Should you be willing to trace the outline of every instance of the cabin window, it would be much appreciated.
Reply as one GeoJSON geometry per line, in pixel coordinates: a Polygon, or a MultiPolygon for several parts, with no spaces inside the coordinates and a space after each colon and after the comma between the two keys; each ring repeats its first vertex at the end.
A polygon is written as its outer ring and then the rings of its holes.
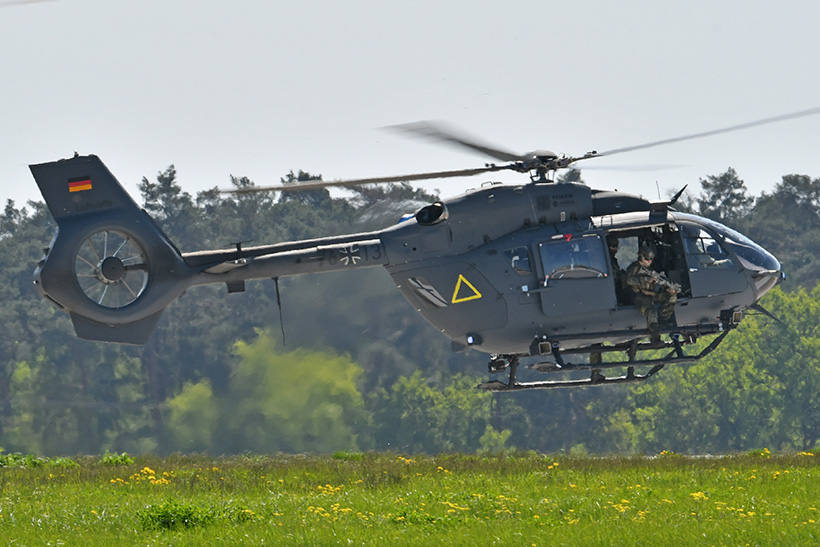
{"type": "Polygon", "coordinates": [[[545,275],[545,286],[551,280],[607,277],[607,256],[602,239],[597,235],[591,234],[581,237],[563,236],[559,239],[540,243],[538,247],[545,275]]]}
{"type": "Polygon", "coordinates": [[[511,266],[514,271],[521,275],[528,275],[531,271],[529,255],[527,248],[522,246],[512,249],[505,250],[504,254],[509,261],[511,266]]]}

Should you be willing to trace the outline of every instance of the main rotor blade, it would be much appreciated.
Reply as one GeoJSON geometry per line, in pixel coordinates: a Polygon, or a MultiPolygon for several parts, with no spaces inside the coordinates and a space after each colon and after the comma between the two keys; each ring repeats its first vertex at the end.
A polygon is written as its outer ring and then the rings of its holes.
{"type": "Polygon", "coordinates": [[[481,168],[433,172],[395,176],[343,180],[323,181],[309,181],[291,184],[266,187],[249,187],[220,191],[224,194],[246,194],[259,192],[280,191],[299,191],[338,186],[343,187],[349,187],[368,184],[376,184],[396,182],[406,182],[420,180],[472,176],[488,172],[504,170],[507,166],[489,165],[481,168]]]}
{"type": "Polygon", "coordinates": [[[57,1],[55,0],[8,0],[0,2],[0,7],[8,7],[18,5],[23,5],[37,3],[47,1],[57,1]]]}
{"type": "Polygon", "coordinates": [[[476,138],[458,134],[457,130],[445,127],[443,122],[421,121],[412,123],[389,126],[383,129],[414,134],[420,136],[440,141],[458,145],[503,161],[520,161],[523,156],[519,154],[512,153],[484,143],[479,142],[476,138]]]}
{"type": "Polygon", "coordinates": [[[607,156],[679,142],[689,140],[725,133],[747,129],[754,127],[817,114],[820,114],[820,107],[810,109],[763,119],[713,130],[672,138],[626,147],[614,149],[598,153],[596,157],[607,156]]]}
{"type": "Polygon", "coordinates": [[[589,165],[585,164],[584,166],[572,167],[573,168],[585,171],[593,170],[594,171],[607,171],[630,172],[653,172],[665,170],[678,169],[690,166],[689,165],[679,164],[645,164],[641,165],[637,164],[633,165],[589,165]]]}

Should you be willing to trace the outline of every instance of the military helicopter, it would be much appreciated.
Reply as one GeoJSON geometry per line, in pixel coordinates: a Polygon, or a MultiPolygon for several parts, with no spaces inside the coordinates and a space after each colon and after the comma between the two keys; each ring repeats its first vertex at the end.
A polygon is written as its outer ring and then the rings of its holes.
{"type": "Polygon", "coordinates": [[[42,296],[70,315],[77,335],[83,339],[133,344],[146,344],[164,308],[188,287],[224,282],[229,293],[244,291],[245,281],[350,269],[384,267],[406,299],[460,351],[472,348],[489,354],[489,373],[510,372],[507,382],[489,381],[476,386],[495,392],[646,381],[669,363],[692,363],[715,349],[749,309],[757,309],[760,298],[784,278],[779,261],[742,234],[709,219],[674,211],[674,199],[654,202],[623,192],[596,190],[580,183],[554,181],[555,172],[584,160],[820,113],[819,108],[702,133],[576,157],[559,155],[544,150],[522,155],[503,150],[428,122],[398,126],[399,130],[465,147],[503,162],[470,169],[370,179],[316,182],[251,190],[288,190],[477,175],[506,169],[531,175],[520,185],[489,183],[458,196],[426,205],[397,224],[378,231],[248,247],[182,253],[135,202],[96,155],[79,156],[29,167],[59,228],[33,273],[35,287],[42,296]],[[657,252],[652,267],[680,287],[673,321],[661,328],[662,341],[648,339],[647,321],[619,285],[607,242],[619,242],[617,258],[627,264],[642,246],[651,246],[657,252]],[[543,372],[589,371],[589,377],[519,383],[515,372],[524,357],[537,360],[530,368],[543,372]],[[687,355],[683,348],[705,335],[716,335],[712,342],[697,354],[687,355]],[[601,371],[614,367],[627,368],[624,376],[606,377],[601,371]],[[662,357],[640,358],[645,350],[662,350],[662,357]],[[635,374],[635,367],[650,367],[644,374],[635,374]]]}

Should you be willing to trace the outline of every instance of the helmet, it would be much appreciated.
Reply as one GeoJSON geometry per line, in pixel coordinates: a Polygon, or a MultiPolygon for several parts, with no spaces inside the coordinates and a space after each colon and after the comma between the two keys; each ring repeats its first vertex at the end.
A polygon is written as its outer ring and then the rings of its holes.
{"type": "Polygon", "coordinates": [[[606,241],[608,246],[612,246],[617,247],[619,244],[619,240],[617,236],[613,234],[610,234],[606,236],[606,241]]]}
{"type": "Polygon", "coordinates": [[[655,251],[651,245],[647,243],[643,243],[640,248],[640,252],[639,253],[643,258],[651,260],[655,258],[655,251]]]}

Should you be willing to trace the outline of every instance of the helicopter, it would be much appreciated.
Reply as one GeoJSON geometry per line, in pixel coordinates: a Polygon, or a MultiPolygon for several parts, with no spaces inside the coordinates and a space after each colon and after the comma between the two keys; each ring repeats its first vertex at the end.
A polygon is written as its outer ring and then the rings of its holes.
{"type": "Polygon", "coordinates": [[[674,206],[684,190],[667,201],[652,201],[623,192],[593,189],[582,183],[557,181],[554,174],[581,161],[820,113],[818,108],[696,134],[574,157],[541,150],[526,154],[512,153],[428,121],[393,127],[400,131],[463,147],[500,161],[477,168],[355,180],[318,181],[265,188],[251,187],[232,192],[301,190],[322,187],[470,176],[508,170],[530,175],[522,184],[486,183],[461,195],[431,203],[382,230],[249,247],[181,252],[144,209],[139,207],[97,155],[83,155],[29,166],[58,228],[34,272],[34,287],[46,300],[69,314],[78,338],[137,345],[147,343],[165,307],[192,286],[225,283],[228,293],[245,291],[245,281],[343,270],[383,267],[411,306],[451,341],[454,352],[472,349],[489,354],[488,373],[508,372],[507,381],[491,380],[476,386],[489,391],[512,391],[642,382],[670,364],[692,363],[712,352],[739,323],[748,309],[767,313],[757,302],[784,278],[780,263],[771,253],[738,232],[709,219],[676,211],[674,206]],[[650,337],[646,319],[617,280],[622,274],[614,265],[631,261],[645,247],[651,247],[656,255],[651,267],[678,287],[672,320],[658,329],[664,338],[650,337]],[[589,376],[563,375],[563,379],[519,382],[515,374],[523,358],[536,360],[528,368],[547,373],[589,372],[589,376]],[[717,335],[700,353],[687,354],[683,348],[708,335],[717,335]],[[608,377],[602,372],[617,367],[627,373],[608,377]],[[617,255],[607,249],[614,242],[617,255]]]}

